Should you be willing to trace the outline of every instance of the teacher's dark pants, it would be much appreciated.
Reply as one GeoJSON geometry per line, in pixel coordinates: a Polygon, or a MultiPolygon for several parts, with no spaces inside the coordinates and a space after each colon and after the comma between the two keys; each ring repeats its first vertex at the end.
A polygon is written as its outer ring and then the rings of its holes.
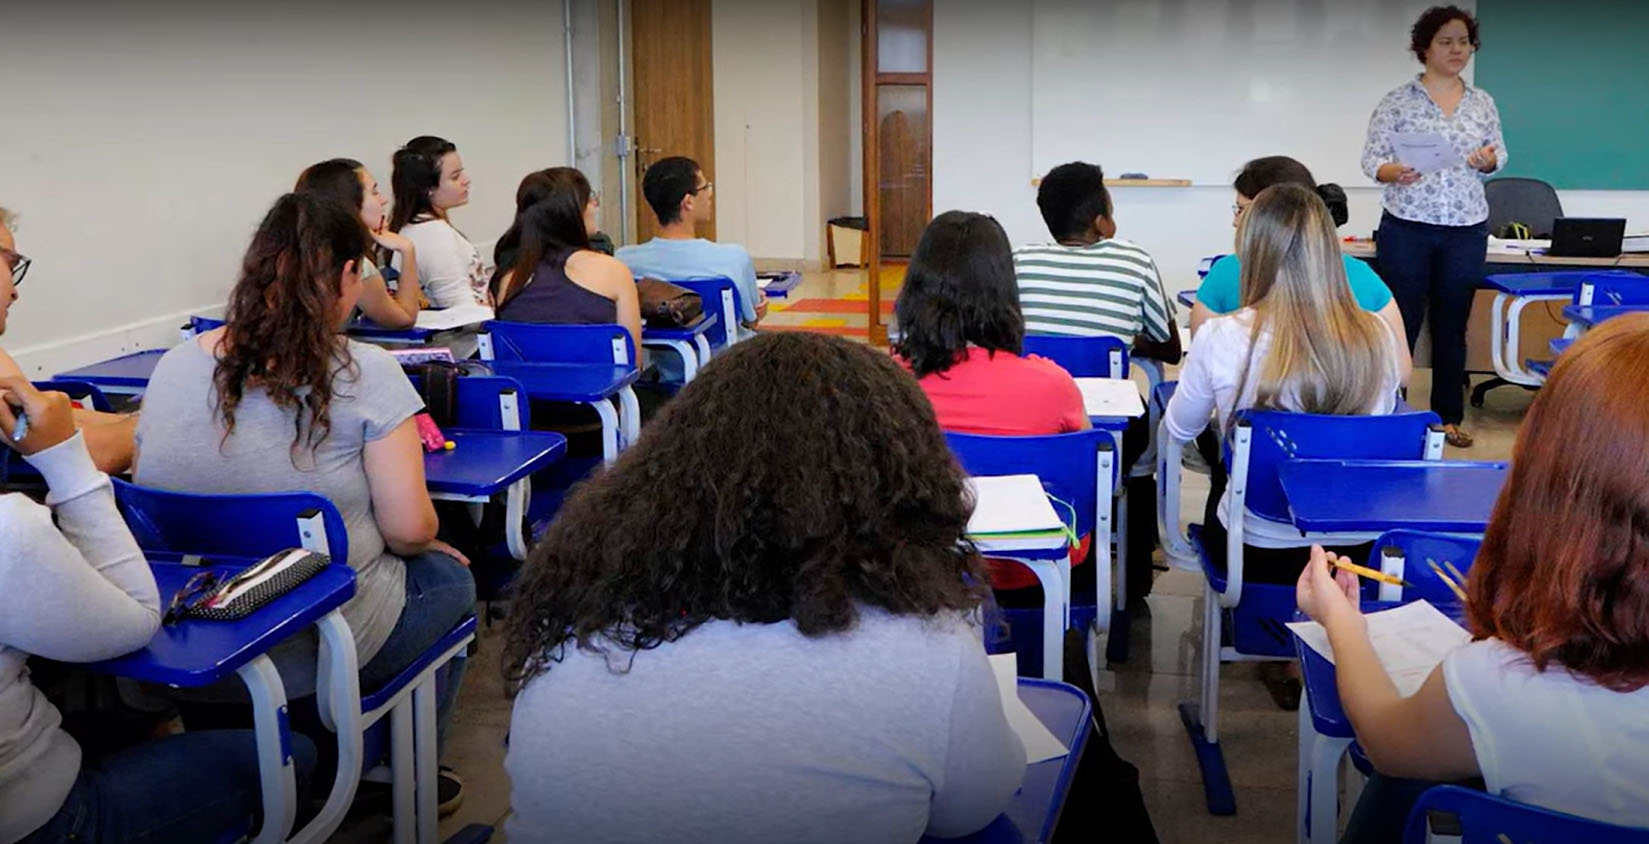
{"type": "Polygon", "coordinates": [[[1432,379],[1430,405],[1445,424],[1458,424],[1463,418],[1463,392],[1465,385],[1466,329],[1475,293],[1484,276],[1487,236],[1487,223],[1465,226],[1442,226],[1404,220],[1385,212],[1377,234],[1379,272],[1391,291],[1402,314],[1411,354],[1418,338],[1423,317],[1430,315],[1432,379]]]}

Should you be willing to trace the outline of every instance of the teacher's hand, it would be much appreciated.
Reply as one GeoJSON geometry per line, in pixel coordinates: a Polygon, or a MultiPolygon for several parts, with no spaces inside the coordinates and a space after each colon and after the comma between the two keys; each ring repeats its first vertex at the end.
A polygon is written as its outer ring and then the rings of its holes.
{"type": "Polygon", "coordinates": [[[1466,160],[1469,166],[1483,172],[1491,172],[1497,165],[1497,155],[1495,149],[1491,146],[1485,146],[1469,154],[1466,160]]]}
{"type": "Polygon", "coordinates": [[[1411,185],[1421,180],[1422,174],[1413,168],[1396,162],[1388,162],[1380,167],[1376,175],[1378,181],[1388,183],[1395,183],[1401,185],[1411,185]]]}

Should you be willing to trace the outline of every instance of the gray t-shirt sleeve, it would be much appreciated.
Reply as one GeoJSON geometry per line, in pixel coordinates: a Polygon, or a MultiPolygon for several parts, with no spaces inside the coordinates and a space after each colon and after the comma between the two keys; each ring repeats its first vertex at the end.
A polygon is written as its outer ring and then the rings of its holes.
{"type": "Polygon", "coordinates": [[[350,349],[358,374],[354,383],[341,388],[350,392],[364,428],[364,440],[368,443],[382,439],[423,408],[424,403],[393,355],[378,347],[351,341],[350,349]]]}
{"type": "Polygon", "coordinates": [[[968,835],[991,823],[1005,809],[1021,783],[1026,770],[1025,751],[1021,741],[1008,724],[997,689],[995,677],[981,644],[976,637],[961,646],[949,726],[949,738],[942,783],[937,784],[931,807],[927,834],[947,839],[968,835]]]}

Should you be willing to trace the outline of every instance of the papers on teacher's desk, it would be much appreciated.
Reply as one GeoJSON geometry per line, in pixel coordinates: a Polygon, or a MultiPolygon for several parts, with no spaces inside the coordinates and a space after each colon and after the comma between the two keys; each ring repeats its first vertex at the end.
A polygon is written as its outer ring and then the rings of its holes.
{"type": "Polygon", "coordinates": [[[1440,134],[1433,132],[1398,132],[1390,137],[1396,159],[1401,163],[1421,173],[1430,173],[1463,165],[1464,160],[1449,141],[1440,134]]]}
{"type": "Polygon", "coordinates": [[[988,657],[995,675],[1005,715],[1010,726],[1019,737],[1025,749],[1027,765],[1065,756],[1070,750],[1031,712],[1018,695],[1017,661],[1015,653],[993,654],[988,657]]]}
{"type": "Polygon", "coordinates": [[[1123,417],[1130,418],[1144,415],[1145,409],[1137,387],[1131,379],[1094,378],[1074,378],[1084,400],[1085,411],[1088,416],[1123,417]]]}
{"type": "Polygon", "coordinates": [[[494,311],[490,308],[480,305],[461,305],[438,310],[430,309],[420,311],[415,322],[417,328],[431,330],[448,330],[480,324],[494,319],[494,311]]]}
{"type": "MultiPolygon", "coordinates": [[[[1426,601],[1420,600],[1397,608],[1366,614],[1365,619],[1375,654],[1404,698],[1418,691],[1426,679],[1448,653],[1470,641],[1469,633],[1426,601]]],[[[1288,623],[1287,627],[1313,650],[1333,663],[1334,657],[1325,629],[1314,621],[1288,623]]]]}

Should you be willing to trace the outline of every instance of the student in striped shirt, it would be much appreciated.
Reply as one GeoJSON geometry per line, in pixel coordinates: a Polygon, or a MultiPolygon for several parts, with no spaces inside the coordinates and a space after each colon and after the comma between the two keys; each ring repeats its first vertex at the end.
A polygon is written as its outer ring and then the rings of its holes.
{"type": "Polygon", "coordinates": [[[1111,201],[1100,166],[1075,161],[1052,169],[1041,181],[1037,202],[1055,243],[1022,247],[1014,253],[1014,264],[1027,332],[1084,336],[1114,336],[1133,346],[1133,354],[1177,364],[1182,352],[1171,300],[1164,293],[1156,265],[1148,252],[1127,240],[1117,239],[1111,201]]]}

